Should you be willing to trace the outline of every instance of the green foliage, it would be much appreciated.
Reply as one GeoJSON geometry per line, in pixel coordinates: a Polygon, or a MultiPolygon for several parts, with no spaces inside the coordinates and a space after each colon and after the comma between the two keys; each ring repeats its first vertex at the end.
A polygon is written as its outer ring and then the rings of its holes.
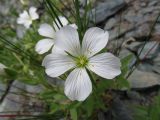
{"type": "Polygon", "coordinates": [[[115,83],[117,88],[120,89],[124,89],[122,88],[126,89],[130,88],[129,82],[127,81],[126,76],[129,69],[129,65],[131,60],[132,60],[133,55],[131,54],[127,56],[122,59],[121,60],[121,66],[122,64],[121,68],[121,72],[123,72],[117,77],[116,78],[116,83],[115,83]]]}
{"type": "Polygon", "coordinates": [[[9,78],[14,79],[17,77],[18,73],[14,70],[6,68],[4,69],[9,78]]]}
{"type": "Polygon", "coordinates": [[[133,106],[134,110],[134,114],[135,120],[159,120],[160,118],[160,95],[159,95],[155,97],[154,97],[153,101],[154,100],[152,104],[151,102],[151,104],[147,106],[148,105],[144,106],[133,106]]]}
{"type": "Polygon", "coordinates": [[[71,110],[70,108],[71,119],[74,120],[78,120],[77,113],[77,112],[76,108],[72,108],[71,110]]]}

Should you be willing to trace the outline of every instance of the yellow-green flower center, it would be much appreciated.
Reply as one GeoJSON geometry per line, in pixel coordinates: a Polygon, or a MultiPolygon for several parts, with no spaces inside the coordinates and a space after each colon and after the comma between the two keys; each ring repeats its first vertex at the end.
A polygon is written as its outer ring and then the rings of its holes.
{"type": "Polygon", "coordinates": [[[79,56],[81,57],[76,58],[76,63],[77,67],[85,67],[88,63],[88,58],[84,56],[79,56]]]}

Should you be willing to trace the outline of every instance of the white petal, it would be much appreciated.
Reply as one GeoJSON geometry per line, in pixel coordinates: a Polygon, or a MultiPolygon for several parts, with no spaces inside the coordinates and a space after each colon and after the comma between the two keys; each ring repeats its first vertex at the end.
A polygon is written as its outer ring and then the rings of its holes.
{"type": "Polygon", "coordinates": [[[60,54],[50,54],[46,56],[43,61],[42,66],[45,66],[46,70],[45,70],[48,76],[53,77],[57,77],[61,75],[75,66],[75,63],[74,62],[69,56],[60,54]]]}
{"type": "Polygon", "coordinates": [[[39,16],[36,11],[37,11],[37,8],[33,7],[32,7],[29,9],[29,13],[32,20],[35,20],[39,18],[39,16]]]}
{"type": "Polygon", "coordinates": [[[43,39],[39,41],[38,42],[35,47],[36,52],[40,54],[43,54],[50,50],[54,43],[55,42],[51,39],[43,39]]]}
{"type": "Polygon", "coordinates": [[[25,20],[24,26],[28,29],[32,23],[32,21],[30,20],[26,21],[25,20]]]}
{"type": "Polygon", "coordinates": [[[97,55],[91,58],[90,59],[89,63],[88,68],[89,69],[98,75],[104,78],[108,79],[112,79],[117,76],[121,73],[120,67],[121,67],[120,59],[119,58],[114,56],[113,54],[109,53],[104,53],[97,55]]]}
{"type": "Polygon", "coordinates": [[[32,23],[32,20],[30,18],[30,16],[29,16],[27,11],[24,11],[24,12],[20,14],[19,19],[18,17],[17,21],[18,24],[22,24],[27,28],[29,28],[32,23]]]}
{"type": "Polygon", "coordinates": [[[84,51],[83,53],[89,57],[93,56],[94,55],[104,48],[106,45],[108,41],[109,35],[107,31],[106,32],[103,30],[99,28],[95,27],[92,28],[89,29],[89,31],[88,29],[84,36],[84,38],[82,44],[82,50],[84,51]]]}
{"type": "Polygon", "coordinates": [[[30,18],[27,11],[24,11],[24,12],[20,14],[18,19],[17,20],[18,25],[19,24],[23,24],[30,19],[30,18]]]}
{"type": "Polygon", "coordinates": [[[63,26],[66,26],[68,24],[68,20],[64,17],[63,16],[59,16],[59,18],[63,26]]]}
{"type": "Polygon", "coordinates": [[[69,26],[74,27],[72,28],[78,29],[77,25],[75,24],[69,24],[69,26]]]}
{"type": "Polygon", "coordinates": [[[66,80],[65,85],[65,92],[66,96],[73,101],[73,100],[84,101],[89,95],[92,91],[92,85],[89,77],[85,69],[83,68],[77,68],[73,70],[69,75],[66,80]]]}
{"type": "Polygon", "coordinates": [[[55,45],[54,46],[52,49],[52,53],[55,53],[67,55],[64,50],[61,49],[55,45]]]}
{"type": "Polygon", "coordinates": [[[55,32],[52,27],[51,25],[45,23],[45,24],[40,25],[40,28],[38,30],[39,34],[46,37],[53,38],[55,37],[55,32]]]}
{"type": "Polygon", "coordinates": [[[71,55],[76,56],[77,56],[81,53],[80,48],[80,43],[78,34],[77,30],[70,26],[66,26],[62,28],[56,33],[56,45],[65,51],[69,52],[71,55]]]}
{"type": "MultiPolygon", "coordinates": [[[[64,17],[62,16],[60,16],[58,17],[64,27],[65,26],[68,24],[68,20],[64,17]]],[[[55,23],[53,25],[56,31],[60,30],[59,29],[56,24],[57,23],[60,28],[61,28],[61,26],[58,20],[56,19],[55,21],[57,22],[55,23]]]]}

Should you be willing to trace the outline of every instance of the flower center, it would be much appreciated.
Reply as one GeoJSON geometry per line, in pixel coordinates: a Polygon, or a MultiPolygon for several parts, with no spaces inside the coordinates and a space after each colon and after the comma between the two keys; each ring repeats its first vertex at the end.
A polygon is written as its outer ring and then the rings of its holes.
{"type": "Polygon", "coordinates": [[[88,63],[88,58],[84,56],[81,56],[76,59],[76,63],[77,67],[85,67],[88,63]]]}

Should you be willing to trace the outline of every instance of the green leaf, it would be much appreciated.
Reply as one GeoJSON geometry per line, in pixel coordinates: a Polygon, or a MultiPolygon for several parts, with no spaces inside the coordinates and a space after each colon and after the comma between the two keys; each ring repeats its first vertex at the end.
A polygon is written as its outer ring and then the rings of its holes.
{"type": "Polygon", "coordinates": [[[8,68],[4,68],[5,71],[9,78],[10,76],[11,79],[15,79],[17,77],[18,73],[17,72],[13,70],[8,68]]]}
{"type": "Polygon", "coordinates": [[[150,106],[149,110],[150,109],[149,115],[151,119],[152,118],[154,120],[160,120],[160,96],[156,96],[154,100],[154,103],[150,106]]]}
{"type": "Polygon", "coordinates": [[[44,92],[39,95],[44,99],[53,99],[54,98],[54,94],[55,94],[57,93],[53,90],[45,90],[44,92]]]}
{"type": "Polygon", "coordinates": [[[113,87],[120,89],[123,88],[130,88],[130,85],[127,79],[125,79],[125,75],[126,75],[129,69],[129,64],[133,56],[131,53],[130,55],[129,55],[125,57],[121,60],[122,65],[121,69],[122,73],[118,76],[116,78],[116,86],[113,87]]]}
{"type": "Polygon", "coordinates": [[[128,71],[129,67],[129,64],[133,57],[133,55],[131,54],[125,57],[121,60],[122,66],[121,68],[122,72],[121,76],[125,76],[128,71]]]}
{"type": "Polygon", "coordinates": [[[103,93],[107,88],[111,88],[113,85],[113,81],[109,80],[105,80],[104,78],[104,80],[102,79],[98,82],[97,86],[98,84],[97,91],[99,93],[103,93]]]}
{"type": "Polygon", "coordinates": [[[134,109],[134,114],[133,115],[135,119],[136,120],[148,120],[148,119],[147,115],[148,117],[147,112],[147,107],[143,106],[134,106],[133,111],[134,109]]]}
{"type": "Polygon", "coordinates": [[[72,120],[78,120],[77,111],[75,108],[71,108],[73,109],[70,109],[70,113],[71,117],[72,120]]]}
{"type": "Polygon", "coordinates": [[[94,107],[95,103],[94,98],[91,96],[93,95],[89,96],[87,100],[84,102],[84,106],[83,106],[87,113],[88,117],[90,117],[93,112],[95,105],[94,107]]]}

